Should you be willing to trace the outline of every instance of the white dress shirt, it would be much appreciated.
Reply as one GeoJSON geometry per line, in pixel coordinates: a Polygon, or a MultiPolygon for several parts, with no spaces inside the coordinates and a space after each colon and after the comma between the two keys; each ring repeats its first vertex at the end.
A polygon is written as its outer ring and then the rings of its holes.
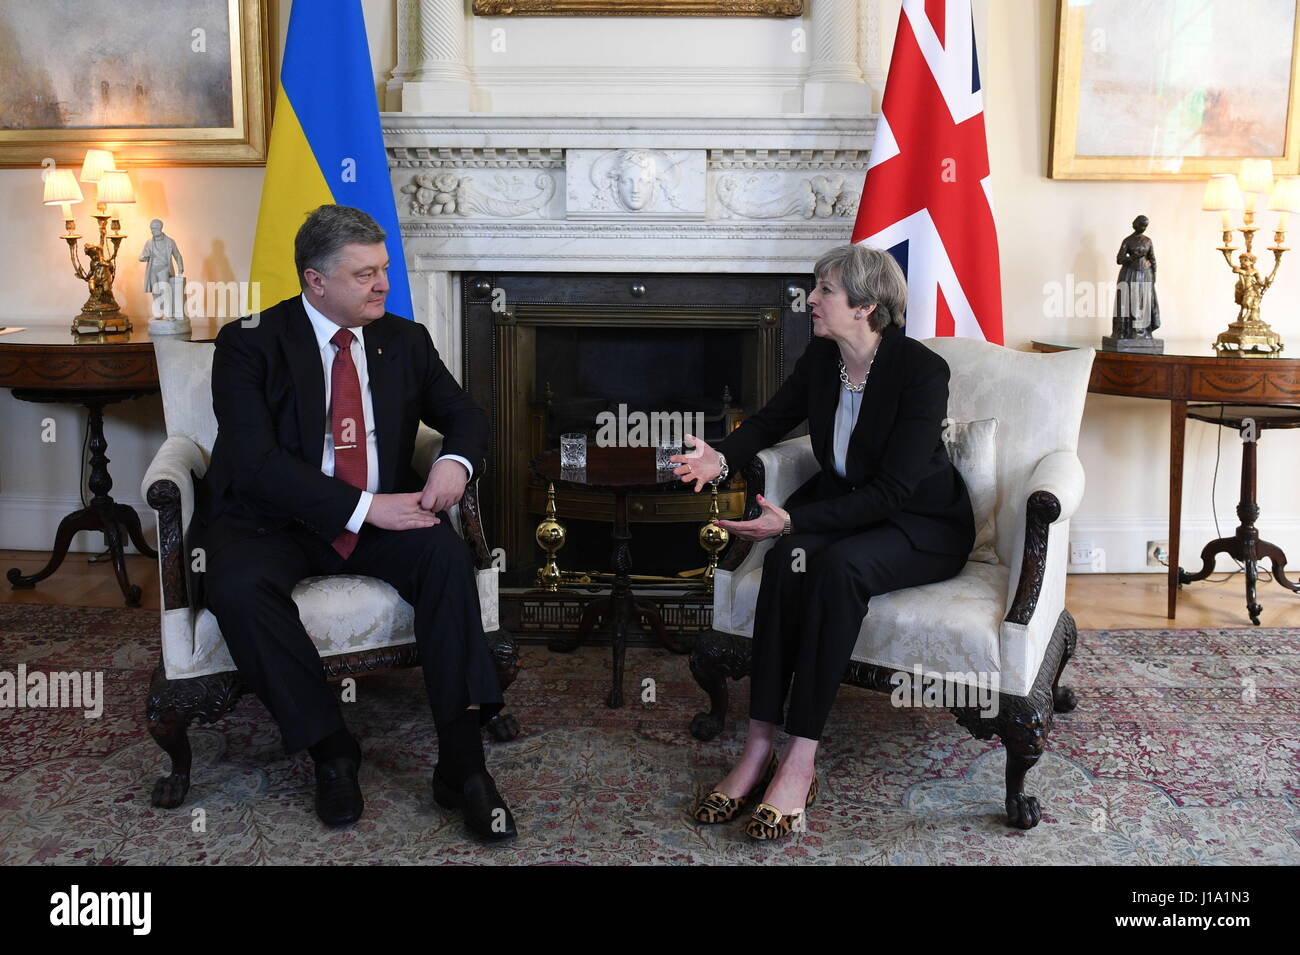
{"type": "MultiPolygon", "coordinates": [[[[366,430],[367,485],[362,491],[358,504],[346,525],[346,530],[359,533],[378,487],[377,442],[372,397],[369,383],[363,326],[349,329],[355,335],[350,352],[359,379],[366,430]]],[[[334,441],[332,432],[331,379],[336,350],[331,340],[341,327],[313,307],[304,294],[301,299],[316,336],[324,375],[325,401],[325,427],[321,471],[328,476],[333,476],[335,465],[334,441]]],[[[472,478],[472,464],[462,456],[449,454],[436,459],[448,458],[460,462],[472,478]]]]}

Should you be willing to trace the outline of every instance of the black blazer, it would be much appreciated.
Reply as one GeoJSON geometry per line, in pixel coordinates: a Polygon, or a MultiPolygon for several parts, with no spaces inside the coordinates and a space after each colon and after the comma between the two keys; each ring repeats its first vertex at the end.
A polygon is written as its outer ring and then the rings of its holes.
{"type": "Polygon", "coordinates": [[[974,518],[967,488],[948,456],[941,437],[948,401],[949,367],[941,357],[891,323],[884,331],[867,381],[857,422],[850,437],[845,463],[846,479],[835,473],[833,462],[834,421],[839,399],[839,348],[832,340],[814,337],[782,386],[762,410],[748,418],[715,448],[726,456],[732,473],[738,473],[759,451],[774,444],[805,419],[820,471],[786,502],[793,533],[820,533],[867,527],[885,520],[901,529],[916,549],[949,554],[968,554],[975,540],[974,518]]]}
{"type": "MultiPolygon", "coordinates": [[[[360,498],[360,489],[321,472],[324,433],[327,429],[324,376],[317,340],[299,296],[293,296],[264,311],[254,326],[237,320],[224,326],[217,336],[212,371],[212,399],[218,430],[207,473],[196,486],[196,512],[205,526],[207,547],[216,547],[226,540],[267,532],[296,521],[327,541],[333,541],[345,527],[360,498]]],[[[458,454],[475,463],[475,479],[483,473],[489,436],[489,418],[444,367],[424,325],[388,313],[363,328],[377,443],[378,493],[421,491],[426,476],[416,475],[410,464],[420,421],[443,434],[442,454],[458,454]]]]}

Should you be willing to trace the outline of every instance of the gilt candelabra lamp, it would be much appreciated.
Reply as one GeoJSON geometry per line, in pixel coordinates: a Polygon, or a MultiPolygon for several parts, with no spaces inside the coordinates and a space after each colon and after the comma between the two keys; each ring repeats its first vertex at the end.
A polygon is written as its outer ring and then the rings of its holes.
{"type": "Polygon", "coordinates": [[[82,236],[77,232],[71,205],[84,199],[74,172],[64,169],[47,170],[44,177],[44,205],[61,205],[66,231],[60,236],[68,244],[74,275],[88,285],[88,297],[80,312],[72,321],[72,334],[132,331],[131,321],[123,312],[113,293],[118,250],[126,235],[121,232],[118,206],[135,202],[132,184],[127,173],[116,169],[112,152],[100,149],[89,149],[86,155],[79,178],[82,183],[94,183],[96,187],[96,211],[92,214],[98,223],[98,244],[84,244],[85,265],[77,248],[82,236]]]}
{"type": "Polygon", "coordinates": [[[1218,249],[1235,276],[1234,299],[1239,308],[1236,318],[1217,338],[1214,347],[1219,356],[1254,357],[1279,357],[1284,346],[1280,335],[1260,317],[1261,300],[1277,276],[1286,247],[1285,238],[1288,214],[1300,212],[1300,176],[1274,179],[1270,160],[1244,160],[1238,174],[1214,175],[1207,183],[1202,209],[1221,212],[1222,242],[1218,249]],[[1260,197],[1268,197],[1267,209],[1278,213],[1273,244],[1266,249],[1273,254],[1272,268],[1265,277],[1253,247],[1254,237],[1259,228],[1255,221],[1256,204],[1260,197]],[[1244,247],[1234,263],[1234,254],[1239,250],[1233,244],[1233,231],[1242,232],[1244,247]],[[1230,215],[1235,211],[1242,211],[1242,224],[1234,231],[1230,215]]]}

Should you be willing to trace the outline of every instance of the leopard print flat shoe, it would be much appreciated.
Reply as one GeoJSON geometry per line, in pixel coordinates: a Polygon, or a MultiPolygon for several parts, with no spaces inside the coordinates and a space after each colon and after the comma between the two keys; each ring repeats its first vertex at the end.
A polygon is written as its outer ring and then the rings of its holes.
{"type": "MultiPolygon", "coordinates": [[[[784,838],[800,827],[800,821],[805,811],[801,809],[789,814],[783,814],[769,804],[761,803],[754,810],[745,827],[746,834],[757,840],[766,841],[784,838]]],[[[806,798],[805,809],[813,804],[818,792],[818,781],[815,774],[806,798]]]]}
{"type": "Polygon", "coordinates": [[[693,816],[696,822],[707,825],[725,823],[735,818],[754,794],[765,791],[776,771],[778,764],[777,756],[773,752],[763,776],[745,796],[732,798],[719,791],[713,791],[697,804],[693,816]]]}

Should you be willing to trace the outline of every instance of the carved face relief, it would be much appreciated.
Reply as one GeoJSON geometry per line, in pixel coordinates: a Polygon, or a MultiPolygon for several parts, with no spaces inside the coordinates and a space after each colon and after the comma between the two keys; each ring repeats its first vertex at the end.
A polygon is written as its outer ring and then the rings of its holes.
{"type": "Polygon", "coordinates": [[[655,157],[651,153],[640,150],[629,150],[621,153],[611,174],[615,180],[617,196],[622,206],[631,211],[640,211],[649,205],[653,196],[658,177],[655,157]]]}

